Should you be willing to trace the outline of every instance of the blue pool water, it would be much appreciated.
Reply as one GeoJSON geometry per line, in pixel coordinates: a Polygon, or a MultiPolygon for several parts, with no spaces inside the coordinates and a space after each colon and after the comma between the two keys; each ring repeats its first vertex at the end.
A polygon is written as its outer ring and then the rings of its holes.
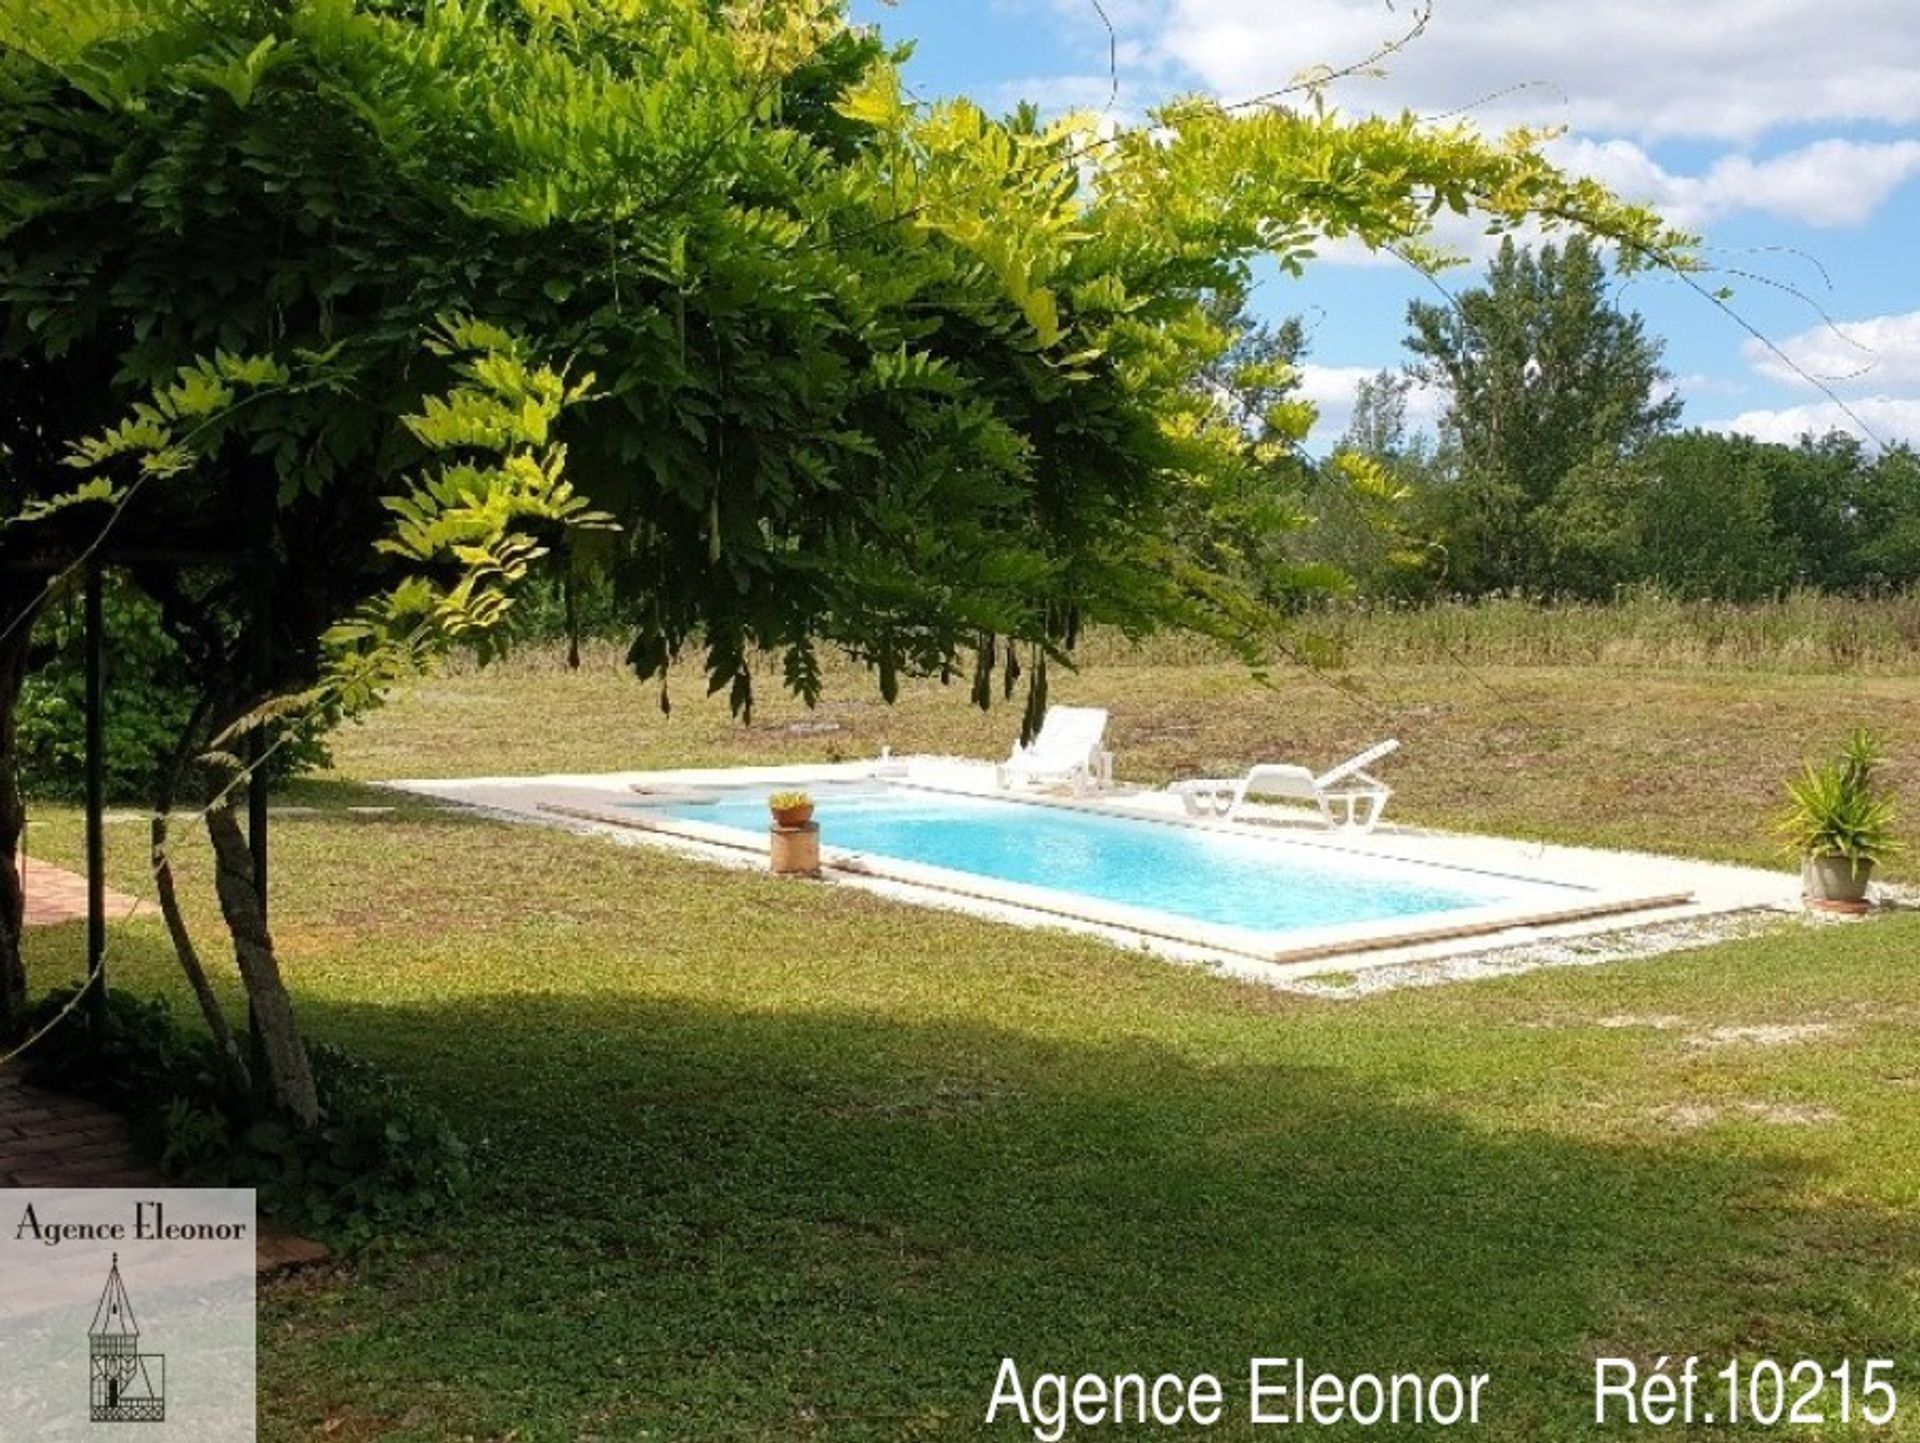
{"type": "MultiPolygon", "coordinates": [[[[1419,864],[1377,863],[1314,854],[1314,848],[1143,819],[904,788],[813,788],[823,845],[1060,891],[1253,932],[1275,932],[1441,913],[1579,890],[1419,864]]],[[[717,790],[709,800],[630,804],[635,810],[754,833],[767,829],[767,786],[717,790]]]]}

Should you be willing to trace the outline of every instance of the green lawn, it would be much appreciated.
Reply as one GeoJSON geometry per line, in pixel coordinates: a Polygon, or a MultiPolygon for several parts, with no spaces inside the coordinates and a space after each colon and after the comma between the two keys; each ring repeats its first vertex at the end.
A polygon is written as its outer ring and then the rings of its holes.
{"type": "MultiPolygon", "coordinates": [[[[1006,929],[846,891],[710,869],[647,849],[482,821],[375,793],[353,780],[393,775],[694,764],[909,750],[1003,750],[1011,712],[983,719],[925,688],[892,713],[845,693],[822,713],[843,731],[796,733],[785,705],[738,731],[685,679],[669,722],[636,685],[527,668],[424,685],[339,744],[340,776],[299,786],[277,828],[275,927],[309,1027],[399,1071],[485,1143],[485,1184],[466,1220],[366,1256],[349,1273],[276,1289],[262,1314],[263,1427],[266,1439],[737,1440],[1029,1437],[1019,1426],[979,1426],[1001,1356],[1034,1371],[1215,1371],[1236,1388],[1250,1355],[1304,1353],[1330,1369],[1480,1368],[1495,1375],[1483,1438],[1560,1438],[1585,1431],[1595,1355],[1898,1358],[1905,1396],[1893,1437],[1920,1438],[1920,916],[1811,928],[1655,960],[1334,1003],[1243,987],[1065,934],[1006,929]]],[[[1218,667],[1108,666],[1056,689],[1112,705],[1123,772],[1160,777],[1288,751],[1329,758],[1391,729],[1409,743],[1393,774],[1412,817],[1762,861],[1777,773],[1857,717],[1920,736],[1920,684],[1910,679],[1413,669],[1364,677],[1375,710],[1315,682],[1264,692],[1218,667]]],[[[161,930],[143,922],[117,934],[117,981],[177,991],[161,930]]],[[[79,940],[70,929],[33,938],[38,981],[72,974],[79,940]]],[[[37,850],[72,855],[72,815],[47,813],[35,827],[37,850]]],[[[136,880],[139,829],[116,827],[115,868],[136,880]]],[[[1255,1437],[1239,1395],[1212,1438],[1255,1437]]]]}

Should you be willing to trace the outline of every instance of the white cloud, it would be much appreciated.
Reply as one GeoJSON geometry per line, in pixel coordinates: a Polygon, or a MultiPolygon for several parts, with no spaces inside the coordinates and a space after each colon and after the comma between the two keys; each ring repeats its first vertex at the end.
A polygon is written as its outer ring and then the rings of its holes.
{"type": "MultiPolygon", "coordinates": [[[[1307,441],[1311,450],[1329,450],[1344,434],[1352,418],[1358,384],[1376,376],[1382,367],[1328,366],[1306,363],[1297,367],[1300,380],[1297,396],[1316,405],[1320,415],[1307,441]]],[[[1410,431],[1433,430],[1445,408],[1445,395],[1436,389],[1416,382],[1409,390],[1407,401],[1407,420],[1410,431]]]]}
{"type": "Polygon", "coordinates": [[[1746,210],[1821,227],[1856,226],[1867,222],[1900,186],[1920,175],[1920,140],[1869,142],[1828,139],[1761,160],[1733,154],[1717,160],[1704,174],[1689,176],[1667,171],[1633,141],[1567,139],[1550,146],[1552,157],[1565,168],[1598,179],[1628,199],[1654,205],[1676,225],[1696,230],[1723,216],[1746,210]]]}
{"type": "MultiPolygon", "coordinates": [[[[1698,176],[1670,172],[1633,141],[1564,138],[1547,147],[1552,160],[1572,173],[1594,177],[1628,200],[1653,205],[1675,226],[1700,233],[1725,216],[1750,211],[1823,228],[1866,224],[1901,185],[1920,176],[1920,139],[1883,142],[1824,140],[1761,160],[1735,155],[1723,157],[1698,176]]],[[[1487,236],[1483,218],[1456,216],[1449,212],[1436,217],[1432,242],[1477,264],[1497,253],[1500,238],[1487,236]]],[[[1357,241],[1344,240],[1323,245],[1319,254],[1327,264],[1354,267],[1390,267],[1402,264],[1390,254],[1371,250],[1357,241]]],[[[1515,239],[1523,242],[1554,238],[1536,226],[1516,230],[1515,239]]]]}
{"type": "Polygon", "coordinates": [[[1816,382],[1837,390],[1870,388],[1883,393],[1891,388],[1920,390],[1920,310],[1813,328],[1775,343],[1779,355],[1758,340],[1748,340],[1742,348],[1746,359],[1755,371],[1770,380],[1798,389],[1815,389],[1816,382]]]}
{"type": "Polygon", "coordinates": [[[1839,404],[1827,401],[1774,409],[1751,410],[1726,420],[1706,423],[1708,429],[1747,435],[1766,441],[1792,444],[1805,434],[1822,435],[1838,430],[1873,442],[1920,442],[1920,397],[1898,397],[1879,395],[1850,400],[1844,410],[1839,404]]]}
{"type": "MultiPolygon", "coordinates": [[[[1488,234],[1486,216],[1475,214],[1462,216],[1446,210],[1434,218],[1423,244],[1470,266],[1480,267],[1497,255],[1504,240],[1510,237],[1518,245],[1564,244],[1569,232],[1565,227],[1552,228],[1530,220],[1498,234],[1488,234]]],[[[1416,275],[1403,259],[1393,252],[1371,249],[1359,240],[1349,237],[1320,243],[1315,247],[1317,261],[1334,266],[1397,269],[1410,278],[1416,275]]],[[[1451,291],[1459,288],[1461,272],[1454,270],[1440,276],[1441,288],[1451,291]]]]}
{"type": "Polygon", "coordinates": [[[1754,339],[1743,344],[1744,357],[1757,376],[1793,390],[1832,392],[1826,398],[1780,408],[1747,411],[1713,427],[1788,443],[1807,433],[1822,434],[1834,429],[1877,442],[1920,442],[1920,311],[1822,325],[1776,342],[1777,352],[1754,339]]]}
{"type": "MultiPolygon", "coordinates": [[[[1563,138],[1548,145],[1548,155],[1569,172],[1596,178],[1625,199],[1654,206],[1675,226],[1698,233],[1728,215],[1749,211],[1821,227],[1857,226],[1867,223],[1900,186],[1920,176],[1920,139],[1883,142],[1824,140],[1762,160],[1736,155],[1724,156],[1699,176],[1669,172],[1633,141],[1563,138]]],[[[1483,217],[1437,216],[1431,242],[1474,263],[1483,263],[1497,252],[1501,238],[1487,236],[1483,217]]],[[[1393,267],[1401,263],[1390,254],[1371,250],[1355,240],[1324,244],[1319,255],[1328,264],[1353,267],[1393,267]]],[[[1521,243],[1555,239],[1554,234],[1530,224],[1513,232],[1521,243]]]]}
{"type": "MultiPolygon", "coordinates": [[[[1569,126],[1576,134],[1549,146],[1557,162],[1661,210],[1676,226],[1700,232],[1730,214],[1753,213],[1819,227],[1859,226],[1871,220],[1897,190],[1920,177],[1920,138],[1822,139],[1771,156],[1729,152],[1693,175],[1667,169],[1640,142],[1686,135],[1730,141],[1742,152],[1776,128],[1853,122],[1920,123],[1920,29],[1906,0],[1690,0],[1683,8],[1665,0],[1435,0],[1430,28],[1383,62],[1386,76],[1339,81],[1334,98],[1343,108],[1438,115],[1464,110],[1484,129],[1520,124],[1569,126]]],[[[1118,38],[1118,105],[1106,70],[1108,35],[1091,0],[1023,0],[1052,6],[1082,51],[1082,73],[1024,87],[1053,91],[1053,108],[1111,109],[1132,121],[1144,105],[1196,83],[1229,100],[1275,91],[1315,65],[1360,60],[1410,24],[1409,4],[1372,0],[1100,0],[1118,38]]],[[[1477,264],[1497,250],[1478,219],[1441,216],[1435,240],[1477,264]]],[[[1392,267],[1393,258],[1345,241],[1324,248],[1329,265],[1392,267]]]]}
{"type": "MultiPolygon", "coordinates": [[[[1920,121],[1920,32],[1909,0],[1692,0],[1681,6],[1669,0],[1438,0],[1427,33],[1387,61],[1387,79],[1344,81],[1335,96],[1344,107],[1432,114],[1470,108],[1483,125],[1564,124],[1590,131],[1646,137],[1697,136],[1745,142],[1785,124],[1920,121]]],[[[1229,99],[1272,91],[1311,66],[1358,61],[1407,26],[1408,9],[1366,0],[1171,0],[1156,36],[1161,55],[1229,99]]]]}

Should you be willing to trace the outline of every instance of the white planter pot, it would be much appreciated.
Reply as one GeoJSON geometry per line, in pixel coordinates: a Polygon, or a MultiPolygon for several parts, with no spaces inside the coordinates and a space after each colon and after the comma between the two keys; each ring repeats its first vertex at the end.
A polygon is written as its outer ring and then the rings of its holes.
{"type": "Polygon", "coordinates": [[[1871,861],[1854,861],[1839,855],[1807,856],[1803,863],[1803,892],[1807,900],[1858,903],[1865,899],[1874,865],[1871,861]]]}

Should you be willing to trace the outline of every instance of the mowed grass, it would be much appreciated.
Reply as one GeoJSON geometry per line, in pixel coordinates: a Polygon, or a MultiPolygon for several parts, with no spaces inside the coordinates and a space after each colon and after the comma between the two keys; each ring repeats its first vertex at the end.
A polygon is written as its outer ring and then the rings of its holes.
{"type": "MultiPolygon", "coordinates": [[[[1894,1357],[1904,1397],[1891,1437],[1920,1438],[1920,916],[1780,929],[1757,939],[1649,961],[1333,1003],[1248,988],[1061,933],[1002,928],[836,889],[719,870],[643,848],[475,819],[361,786],[381,776],[714,764],[909,751],[1003,751],[1013,713],[978,717],[959,695],[922,687],[888,712],[841,676],[819,714],[773,702],[743,731],[684,678],[667,721],[649,691],[604,671],[571,676],[531,664],[420,685],[338,745],[340,775],[294,788],[276,828],[275,932],[310,1030],[377,1059],[450,1111],[485,1150],[481,1193],[466,1218],[380,1248],[340,1274],[272,1290],[262,1318],[262,1426],[266,1439],[875,1440],[1030,1436],[981,1421],[1001,1356],[1032,1371],[1214,1371],[1229,1384],[1229,1412],[1218,1428],[1156,1435],[1255,1438],[1241,1388],[1249,1356],[1299,1353],[1330,1370],[1483,1369],[1494,1378],[1481,1438],[1525,1440],[1588,1434],[1595,1356],[1894,1357]]],[[[1408,668],[1359,678],[1374,709],[1310,678],[1263,690],[1225,667],[1111,664],[1056,683],[1056,697],[1111,705],[1123,773],[1153,779],[1289,753],[1326,761],[1391,730],[1409,744],[1392,774],[1414,819],[1762,861],[1778,773],[1856,719],[1919,737],[1920,685],[1911,680],[1408,668]]],[[[180,995],[158,926],[116,930],[116,982],[180,995]]],[[[37,982],[73,975],[80,938],[68,928],[33,937],[37,982]]],[[[72,856],[72,815],[45,813],[35,849],[72,856]]],[[[111,830],[121,882],[137,882],[140,833],[111,830]]],[[[205,859],[195,842],[182,858],[204,929],[205,859]]]]}

